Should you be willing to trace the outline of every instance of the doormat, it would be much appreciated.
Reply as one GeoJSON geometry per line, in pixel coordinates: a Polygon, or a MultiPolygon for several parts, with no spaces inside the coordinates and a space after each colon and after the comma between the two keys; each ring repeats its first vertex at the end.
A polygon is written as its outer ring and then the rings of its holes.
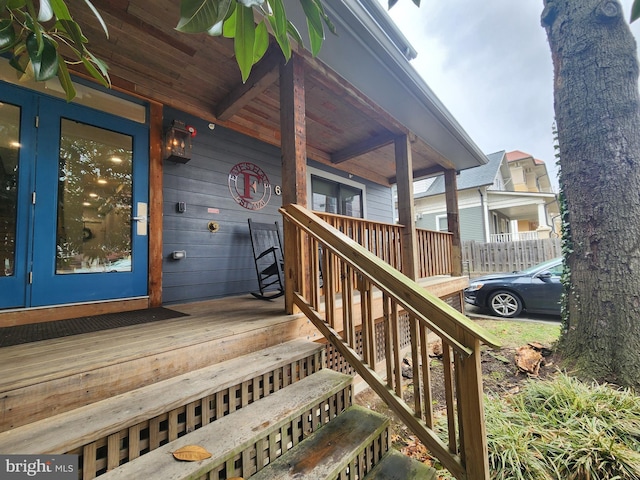
{"type": "Polygon", "coordinates": [[[188,314],[162,307],[155,308],[90,316],[72,319],[6,327],[0,328],[0,347],[4,347],[33,342],[116,328],[123,327],[188,316],[188,314]]]}

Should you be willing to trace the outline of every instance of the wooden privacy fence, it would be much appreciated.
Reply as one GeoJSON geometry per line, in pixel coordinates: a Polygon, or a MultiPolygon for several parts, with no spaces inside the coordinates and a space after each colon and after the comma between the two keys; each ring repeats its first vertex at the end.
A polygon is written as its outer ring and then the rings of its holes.
{"type": "Polygon", "coordinates": [[[509,242],[486,243],[471,241],[463,241],[462,248],[463,270],[465,274],[478,274],[490,272],[510,272],[524,269],[553,258],[562,256],[561,247],[561,239],[556,238],[509,242]]]}
{"type": "Polygon", "coordinates": [[[483,343],[495,348],[500,346],[499,340],[440,299],[430,294],[423,288],[361,245],[320,219],[317,215],[298,205],[288,205],[280,209],[285,218],[285,233],[288,242],[287,254],[295,258],[293,264],[300,267],[288,271],[287,294],[333,346],[452,474],[459,480],[489,480],[488,452],[484,418],[480,348],[483,343]],[[442,341],[447,423],[445,441],[436,433],[431,385],[432,375],[428,353],[428,336],[430,332],[442,341]],[[408,314],[413,372],[413,402],[406,404],[402,397],[402,371],[400,315],[403,311],[408,314]],[[384,342],[377,342],[375,329],[376,319],[383,319],[384,342]],[[375,370],[378,357],[385,359],[386,379],[382,379],[375,370]],[[322,264],[322,285],[318,281],[319,277],[322,264]],[[358,345],[357,330],[362,343],[358,345]],[[317,257],[321,249],[322,259],[317,257]]]}

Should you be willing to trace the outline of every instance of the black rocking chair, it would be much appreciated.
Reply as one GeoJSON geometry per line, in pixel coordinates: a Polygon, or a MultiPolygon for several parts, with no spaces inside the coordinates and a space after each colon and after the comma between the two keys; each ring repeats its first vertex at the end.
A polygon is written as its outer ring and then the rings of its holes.
{"type": "Polygon", "coordinates": [[[283,267],[283,253],[278,222],[274,222],[273,224],[252,222],[252,220],[248,219],[249,228],[259,288],[260,292],[251,292],[251,294],[257,298],[267,300],[273,299],[284,295],[283,267]]]}

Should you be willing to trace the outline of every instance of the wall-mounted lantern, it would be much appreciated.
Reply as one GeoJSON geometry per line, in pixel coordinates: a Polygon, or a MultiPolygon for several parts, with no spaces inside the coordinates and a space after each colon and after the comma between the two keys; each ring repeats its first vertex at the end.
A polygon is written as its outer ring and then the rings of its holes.
{"type": "Polygon", "coordinates": [[[192,145],[191,141],[192,133],[186,125],[182,122],[177,120],[173,120],[171,127],[169,127],[165,133],[165,152],[164,159],[180,163],[187,163],[191,158],[191,153],[192,145]]]}

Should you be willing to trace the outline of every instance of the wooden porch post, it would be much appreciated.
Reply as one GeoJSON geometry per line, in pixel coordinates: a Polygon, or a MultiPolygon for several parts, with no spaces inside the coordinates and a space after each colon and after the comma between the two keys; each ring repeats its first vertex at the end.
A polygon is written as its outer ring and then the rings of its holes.
{"type": "Polygon", "coordinates": [[[413,196],[413,171],[411,151],[411,147],[408,135],[402,135],[395,138],[394,142],[395,146],[395,153],[399,223],[404,226],[402,237],[402,273],[413,280],[417,279],[419,275],[417,259],[417,237],[415,223],[415,216],[413,196]]]}
{"type": "Polygon", "coordinates": [[[461,428],[461,442],[464,447],[464,462],[468,480],[486,480],[490,479],[486,426],[484,412],[480,341],[467,332],[463,332],[464,344],[468,346],[473,346],[473,354],[467,358],[457,357],[455,362],[457,387],[463,394],[462,398],[458,397],[459,422],[465,428],[461,428]]]}
{"type": "Polygon", "coordinates": [[[150,147],[149,190],[149,268],[148,290],[150,307],[157,307],[162,305],[162,274],[163,242],[163,164],[162,151],[163,123],[163,108],[161,104],[154,102],[150,102],[150,147]]]}
{"type": "Polygon", "coordinates": [[[462,252],[458,204],[457,173],[455,170],[447,169],[444,176],[445,182],[445,189],[448,229],[449,232],[453,234],[451,258],[452,276],[462,276],[462,252]]]}
{"type": "MultiPolygon", "coordinates": [[[[282,167],[282,205],[297,204],[307,207],[306,164],[307,160],[306,145],[304,70],[303,59],[294,53],[289,61],[280,67],[280,104],[282,167]]],[[[287,222],[283,222],[284,233],[285,253],[284,257],[285,269],[285,309],[288,314],[294,313],[293,297],[294,287],[301,288],[308,283],[305,279],[309,275],[307,263],[304,258],[305,252],[303,248],[295,248],[296,242],[295,229],[287,222]],[[296,254],[300,254],[301,258],[296,258],[296,254]],[[295,285],[299,281],[303,285],[295,285]]]]}
{"type": "MultiPolygon", "coordinates": [[[[401,135],[394,139],[397,186],[397,195],[399,219],[400,224],[403,225],[401,246],[402,254],[402,273],[413,280],[417,280],[419,276],[417,245],[417,236],[415,224],[415,214],[413,194],[413,169],[410,140],[408,135],[401,135]]],[[[420,333],[417,319],[410,315],[409,328],[411,339],[411,353],[414,379],[420,379],[420,333]]],[[[415,386],[414,409],[422,419],[422,381],[418,380],[415,386]]]]}

